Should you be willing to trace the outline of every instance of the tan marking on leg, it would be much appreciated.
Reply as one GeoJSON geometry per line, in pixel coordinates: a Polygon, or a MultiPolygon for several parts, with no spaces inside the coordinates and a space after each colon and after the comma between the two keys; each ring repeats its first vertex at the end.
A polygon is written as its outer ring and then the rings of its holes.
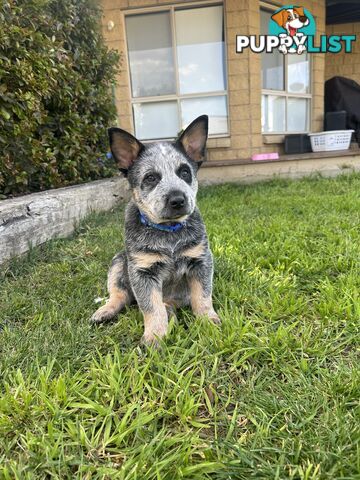
{"type": "Polygon", "coordinates": [[[199,244],[189,248],[183,251],[181,255],[186,257],[193,258],[199,258],[204,252],[204,245],[203,243],[199,243],[199,244]]]}
{"type": "Polygon", "coordinates": [[[117,285],[118,279],[122,275],[123,271],[123,261],[116,262],[110,269],[108,276],[107,285],[109,296],[108,301],[107,299],[106,304],[101,307],[92,315],[91,320],[94,323],[101,323],[111,319],[115,317],[129,302],[129,295],[127,291],[122,289],[119,289],[117,285]]]}
{"type": "Polygon", "coordinates": [[[154,289],[151,294],[151,307],[152,307],[150,312],[143,312],[144,320],[144,324],[145,328],[143,338],[144,343],[148,344],[152,343],[156,344],[157,338],[161,338],[165,336],[167,332],[168,322],[168,316],[165,304],[163,303],[162,292],[154,289]]]}
{"type": "Polygon", "coordinates": [[[139,252],[140,253],[132,254],[130,259],[134,260],[135,264],[138,268],[149,268],[153,265],[158,262],[162,262],[163,264],[167,260],[166,256],[159,254],[155,253],[151,253],[139,252]]]}
{"type": "Polygon", "coordinates": [[[217,324],[221,323],[220,319],[213,307],[212,300],[212,296],[205,296],[203,288],[200,282],[194,278],[190,278],[189,281],[191,306],[194,314],[197,316],[206,316],[210,319],[217,324]]]}
{"type": "Polygon", "coordinates": [[[95,323],[101,323],[111,319],[115,317],[129,302],[129,296],[127,291],[118,289],[114,287],[110,291],[110,296],[105,305],[99,308],[92,316],[91,321],[95,323]]]}
{"type": "Polygon", "coordinates": [[[117,263],[111,266],[111,267],[108,274],[107,285],[107,287],[109,294],[112,289],[116,287],[118,279],[122,276],[123,272],[123,262],[121,261],[117,263]]]}

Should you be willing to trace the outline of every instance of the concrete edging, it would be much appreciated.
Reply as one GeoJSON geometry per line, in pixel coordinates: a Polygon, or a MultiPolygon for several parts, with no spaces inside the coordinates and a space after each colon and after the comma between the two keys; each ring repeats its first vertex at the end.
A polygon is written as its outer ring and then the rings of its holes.
{"type": "Polygon", "coordinates": [[[114,177],[109,179],[100,180],[89,183],[46,191],[0,201],[0,264],[13,257],[24,253],[32,247],[42,244],[51,239],[66,237],[73,232],[78,222],[91,212],[99,212],[108,210],[129,197],[129,191],[126,178],[114,177]]]}

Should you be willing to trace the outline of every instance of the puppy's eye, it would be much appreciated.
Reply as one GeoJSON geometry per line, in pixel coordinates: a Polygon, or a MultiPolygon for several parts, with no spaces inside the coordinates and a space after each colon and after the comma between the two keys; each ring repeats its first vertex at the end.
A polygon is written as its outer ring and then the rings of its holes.
{"type": "Polygon", "coordinates": [[[153,183],[157,181],[157,179],[154,174],[149,174],[143,179],[148,183],[153,183]]]}
{"type": "Polygon", "coordinates": [[[288,18],[289,22],[291,20],[291,16],[289,14],[288,18]]]}
{"type": "Polygon", "coordinates": [[[189,180],[191,176],[190,172],[188,168],[184,168],[180,170],[179,175],[182,179],[187,180],[189,180]]]}
{"type": "Polygon", "coordinates": [[[177,176],[184,181],[189,184],[191,184],[192,180],[192,174],[191,170],[188,165],[184,164],[180,165],[176,172],[177,176]]]}
{"type": "Polygon", "coordinates": [[[141,183],[141,187],[143,188],[152,189],[156,187],[156,186],[159,182],[161,178],[161,177],[158,173],[154,172],[150,173],[149,173],[143,177],[143,179],[141,183]]]}

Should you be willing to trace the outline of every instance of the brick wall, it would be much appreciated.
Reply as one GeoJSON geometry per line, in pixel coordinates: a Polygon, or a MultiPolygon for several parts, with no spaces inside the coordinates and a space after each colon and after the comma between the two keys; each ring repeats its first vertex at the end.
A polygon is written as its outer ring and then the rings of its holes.
{"type": "MultiPolygon", "coordinates": [[[[254,153],[278,151],[282,152],[282,144],[265,144],[261,132],[261,55],[253,53],[248,49],[239,55],[235,53],[236,34],[260,34],[260,0],[225,0],[224,4],[227,42],[229,117],[229,138],[209,139],[208,157],[209,161],[243,159],[248,158],[254,153]]],[[[125,39],[123,10],[135,7],[145,7],[166,4],[186,3],[184,1],[154,0],[102,0],[103,12],[102,24],[104,36],[110,48],[116,49],[120,52],[125,52],[125,39]],[[110,32],[107,27],[109,21],[114,22],[114,27],[110,32]]],[[[325,61],[324,54],[312,54],[312,122],[311,126],[313,131],[322,130],[323,115],[324,79],[325,61]]],[[[131,113],[129,76],[128,67],[124,58],[118,79],[115,96],[119,115],[119,126],[133,133],[133,122],[131,113]]],[[[308,0],[306,6],[316,19],[317,25],[317,37],[325,32],[325,0],[308,0]]],[[[288,4],[288,0],[281,0],[282,5],[288,4]]]]}
{"type": "Polygon", "coordinates": [[[335,76],[343,76],[354,80],[360,83],[360,22],[355,22],[357,23],[333,25],[328,25],[326,29],[326,35],[340,35],[357,34],[357,41],[353,43],[353,53],[348,53],[326,54],[325,67],[325,80],[329,79],[335,76]]]}

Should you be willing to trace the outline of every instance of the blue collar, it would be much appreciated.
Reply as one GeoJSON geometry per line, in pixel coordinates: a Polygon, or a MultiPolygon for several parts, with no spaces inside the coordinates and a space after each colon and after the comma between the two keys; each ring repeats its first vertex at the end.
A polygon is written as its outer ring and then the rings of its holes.
{"type": "Polygon", "coordinates": [[[140,210],[139,212],[140,216],[140,220],[143,225],[153,227],[151,228],[157,229],[163,231],[172,232],[176,232],[183,228],[186,224],[186,222],[180,222],[172,224],[173,225],[158,224],[151,222],[140,210]]]}

